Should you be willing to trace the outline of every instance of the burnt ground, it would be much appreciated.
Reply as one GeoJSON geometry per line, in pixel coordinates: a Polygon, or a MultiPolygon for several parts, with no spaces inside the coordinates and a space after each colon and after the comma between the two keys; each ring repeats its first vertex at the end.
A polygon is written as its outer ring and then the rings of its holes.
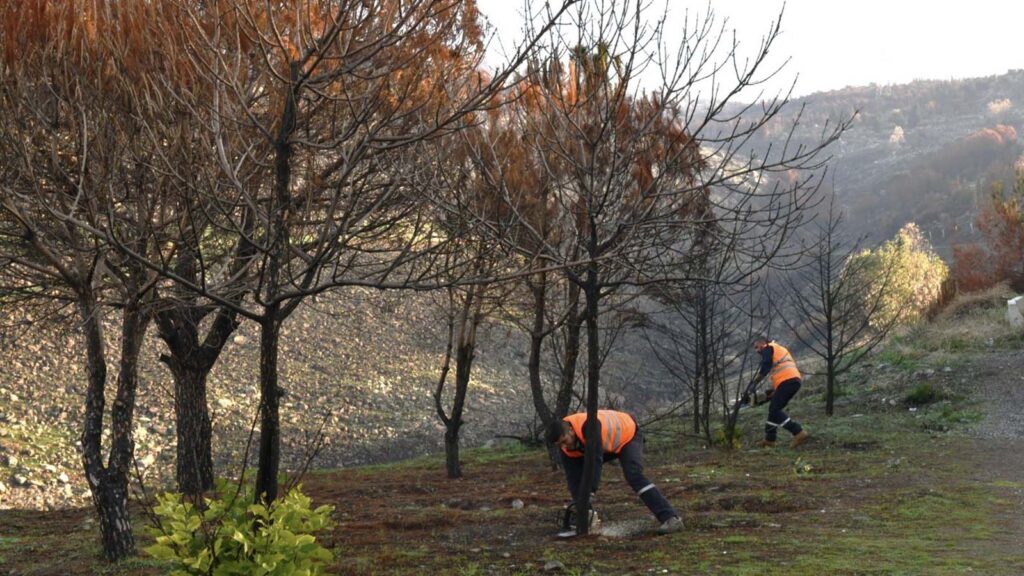
{"type": "MultiPolygon", "coordinates": [[[[860,384],[840,398],[834,418],[821,416],[821,398],[811,385],[789,410],[810,429],[813,439],[796,451],[783,447],[770,451],[745,448],[731,452],[706,447],[670,428],[649,431],[647,472],[682,514],[687,529],[671,536],[656,536],[655,524],[625,484],[616,465],[606,468],[597,501],[604,533],[570,540],[556,539],[556,519],[567,495],[560,472],[551,470],[543,451],[515,446],[465,452],[463,479],[447,480],[440,457],[429,457],[395,464],[311,473],[302,484],[317,504],[334,505],[336,526],[318,536],[336,555],[329,573],[351,575],[702,574],[818,574],[863,575],[1024,574],[1024,442],[1013,418],[1024,404],[1024,356],[1013,350],[963,354],[957,362],[927,354],[910,359],[879,361],[856,378],[860,384]],[[939,400],[921,407],[907,404],[907,392],[923,383],[940,390],[939,400]]],[[[99,557],[98,536],[87,509],[46,512],[10,510],[0,512],[0,574],[165,574],[170,568],[145,558],[109,567],[99,557]]],[[[747,444],[758,437],[762,413],[747,411],[743,422],[747,444]]]]}

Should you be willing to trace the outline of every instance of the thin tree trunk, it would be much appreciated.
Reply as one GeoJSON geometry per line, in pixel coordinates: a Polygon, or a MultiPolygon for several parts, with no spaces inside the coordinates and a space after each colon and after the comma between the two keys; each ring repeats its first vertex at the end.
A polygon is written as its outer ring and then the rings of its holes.
{"type": "MultiPolygon", "coordinates": [[[[475,340],[471,335],[466,342],[461,342],[456,351],[456,386],[451,414],[446,424],[445,443],[447,478],[461,478],[462,474],[459,459],[459,435],[463,422],[462,418],[475,351],[475,340]]],[[[463,328],[475,331],[473,326],[463,328]]]]}
{"type": "Polygon", "coordinates": [[[461,467],[459,461],[459,425],[453,422],[446,426],[444,438],[447,477],[451,479],[462,478],[461,467]]]}
{"type": "MultiPolygon", "coordinates": [[[[580,287],[574,283],[569,284],[569,303],[566,321],[562,368],[552,420],[561,420],[568,415],[573,396],[577,368],[579,359],[582,328],[585,321],[585,315],[579,315],[579,303],[580,287]]],[[[560,449],[552,444],[549,448],[549,458],[553,469],[557,469],[560,462],[560,449]]]]}
{"type": "Polygon", "coordinates": [[[578,517],[578,534],[589,534],[589,523],[590,497],[595,485],[595,467],[602,455],[600,423],[597,417],[599,388],[600,360],[598,317],[600,290],[598,279],[597,265],[593,258],[596,251],[596,239],[591,235],[591,261],[588,267],[584,292],[586,299],[586,320],[588,344],[588,375],[586,404],[588,416],[585,425],[584,435],[586,440],[584,455],[584,468],[579,491],[577,507],[578,517]]]}
{"type": "Polygon", "coordinates": [[[544,274],[542,274],[539,284],[530,287],[534,298],[534,317],[530,337],[530,346],[528,364],[529,379],[533,403],[537,414],[545,428],[552,422],[554,417],[545,399],[540,370],[542,346],[545,334],[546,295],[548,288],[544,274]]]}
{"type": "Polygon", "coordinates": [[[280,330],[280,323],[276,320],[277,306],[271,306],[268,310],[268,314],[261,323],[260,378],[260,431],[257,473],[255,487],[255,500],[268,505],[277,499],[278,492],[278,477],[280,462],[280,417],[279,413],[281,390],[278,384],[278,365],[280,330]]]}
{"type": "Polygon", "coordinates": [[[85,421],[82,435],[83,467],[99,520],[103,550],[107,560],[116,561],[136,554],[136,547],[128,513],[128,479],[134,452],[132,430],[137,382],[138,357],[149,318],[141,311],[138,301],[130,301],[123,310],[121,353],[115,402],[111,412],[111,448],[106,467],[102,460],[102,437],[105,387],[107,375],[103,337],[98,305],[92,292],[86,288],[79,297],[78,306],[86,343],[88,382],[85,421]]]}
{"type": "Polygon", "coordinates": [[[445,439],[447,472],[449,478],[458,478],[462,476],[459,460],[459,433],[464,423],[462,419],[471,373],[472,365],[475,355],[476,331],[482,319],[481,310],[483,299],[482,288],[475,286],[468,287],[459,321],[455,347],[456,365],[455,388],[452,409],[449,416],[445,421],[446,429],[445,439]]]}
{"type": "Polygon", "coordinates": [[[280,461],[280,397],[282,393],[278,380],[279,346],[281,322],[281,304],[278,300],[282,271],[287,258],[288,232],[286,217],[291,201],[291,162],[294,150],[290,138],[296,127],[296,100],[295,85],[298,80],[298,64],[293,61],[290,65],[290,79],[278,133],[275,139],[275,177],[273,199],[269,212],[272,216],[269,226],[270,244],[267,256],[264,308],[261,320],[260,383],[260,439],[254,500],[268,505],[277,499],[280,461]]]}
{"type": "MultiPolygon", "coordinates": [[[[530,345],[528,365],[531,393],[535,411],[542,424],[542,429],[546,430],[556,418],[560,419],[565,416],[556,416],[557,410],[553,412],[544,397],[544,392],[540,370],[542,349],[545,333],[546,296],[549,288],[546,281],[546,274],[541,274],[540,282],[536,285],[531,285],[531,289],[534,299],[534,319],[530,337],[530,345]]],[[[545,434],[545,444],[549,457],[549,462],[553,470],[557,470],[559,460],[558,456],[559,450],[555,445],[547,442],[545,434]]],[[[558,400],[556,396],[556,407],[558,400]]]]}
{"type": "Polygon", "coordinates": [[[835,380],[835,363],[834,358],[830,357],[827,360],[827,373],[826,378],[827,382],[826,391],[826,416],[832,416],[834,412],[835,380]]]}

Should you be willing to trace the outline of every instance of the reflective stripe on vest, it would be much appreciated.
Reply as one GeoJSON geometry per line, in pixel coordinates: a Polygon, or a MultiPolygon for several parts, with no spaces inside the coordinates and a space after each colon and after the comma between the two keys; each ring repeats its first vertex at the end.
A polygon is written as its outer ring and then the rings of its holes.
{"type": "MultiPolygon", "coordinates": [[[[622,412],[607,410],[598,410],[598,419],[601,424],[602,448],[604,453],[619,454],[624,446],[636,436],[636,423],[630,415],[622,412]]],[[[577,413],[564,418],[564,421],[568,422],[582,445],[585,445],[584,423],[587,417],[586,413],[577,413]]],[[[584,455],[581,451],[570,451],[563,448],[563,452],[570,457],[580,457],[584,455]]]]}
{"type": "Polygon", "coordinates": [[[795,363],[788,349],[774,342],[769,343],[773,350],[773,364],[770,372],[773,389],[776,389],[785,381],[801,377],[795,363]]]}

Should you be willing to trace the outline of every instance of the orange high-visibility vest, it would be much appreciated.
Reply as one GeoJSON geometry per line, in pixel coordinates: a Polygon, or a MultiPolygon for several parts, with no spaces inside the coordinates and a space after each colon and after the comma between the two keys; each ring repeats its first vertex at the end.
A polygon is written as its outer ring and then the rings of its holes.
{"type": "MultiPolygon", "coordinates": [[[[602,448],[605,453],[619,454],[624,446],[635,437],[637,428],[636,422],[629,414],[611,410],[598,410],[598,419],[601,424],[602,448]]],[[[581,444],[585,445],[584,424],[588,415],[584,412],[567,416],[563,420],[569,423],[581,444]]],[[[584,452],[567,450],[563,446],[562,451],[569,457],[582,457],[584,452]]]]}
{"type": "Polygon", "coordinates": [[[770,373],[773,389],[776,389],[785,381],[796,378],[802,378],[789,351],[784,347],[773,341],[769,344],[773,350],[773,363],[770,373]]]}

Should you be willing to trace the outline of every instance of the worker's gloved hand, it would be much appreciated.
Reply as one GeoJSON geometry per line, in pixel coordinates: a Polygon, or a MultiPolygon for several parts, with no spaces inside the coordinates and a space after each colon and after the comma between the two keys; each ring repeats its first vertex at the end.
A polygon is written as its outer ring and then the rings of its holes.
{"type": "Polygon", "coordinates": [[[774,392],[774,388],[769,387],[765,389],[765,401],[769,401],[771,398],[774,392]]]}

